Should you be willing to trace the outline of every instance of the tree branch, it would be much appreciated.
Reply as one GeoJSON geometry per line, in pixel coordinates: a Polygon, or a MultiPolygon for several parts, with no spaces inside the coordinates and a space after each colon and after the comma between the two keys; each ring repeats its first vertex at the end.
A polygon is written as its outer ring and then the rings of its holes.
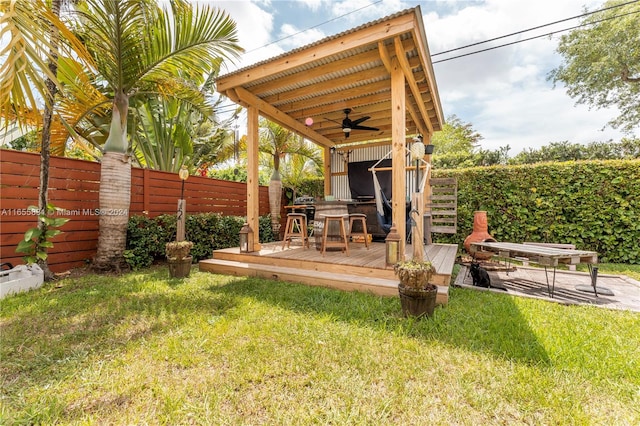
{"type": "Polygon", "coordinates": [[[624,82],[631,83],[640,83],[640,77],[629,77],[629,70],[627,65],[623,65],[621,73],[621,77],[624,82]]]}

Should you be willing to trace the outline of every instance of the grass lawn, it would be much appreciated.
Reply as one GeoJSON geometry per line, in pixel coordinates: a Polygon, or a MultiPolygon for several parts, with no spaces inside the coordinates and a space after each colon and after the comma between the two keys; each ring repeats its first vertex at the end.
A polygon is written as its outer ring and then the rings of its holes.
{"type": "Polygon", "coordinates": [[[579,306],[568,306],[489,292],[451,288],[449,305],[437,309],[433,319],[418,321],[401,317],[399,300],[273,281],[215,275],[196,271],[186,280],[168,279],[167,268],[159,267],[118,277],[90,275],[46,284],[42,289],[6,298],[0,304],[0,371],[1,375],[0,424],[359,424],[472,424],[640,424],[640,314],[579,306]]]}

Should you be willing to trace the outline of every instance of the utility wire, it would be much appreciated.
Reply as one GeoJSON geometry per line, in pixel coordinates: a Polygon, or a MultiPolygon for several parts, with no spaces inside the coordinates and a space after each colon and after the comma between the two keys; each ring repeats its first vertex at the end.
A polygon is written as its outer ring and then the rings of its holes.
{"type": "MultiPolygon", "coordinates": [[[[628,2],[589,12],[567,18],[542,25],[523,30],[482,41],[459,47],[436,53],[431,55],[432,57],[471,47],[505,38],[538,29],[553,25],[571,20],[578,18],[585,17],[589,15],[605,11],[611,9],[620,7],[640,1],[640,0],[634,0],[628,2]]],[[[559,31],[565,31],[569,29],[564,30],[559,31]]]]}
{"type": "Polygon", "coordinates": [[[312,29],[317,28],[321,26],[345,17],[359,11],[374,5],[382,2],[384,0],[378,0],[366,5],[334,18],[320,23],[316,25],[297,32],[281,38],[272,42],[268,43],[264,45],[250,50],[245,52],[246,53],[254,52],[255,51],[280,42],[287,39],[303,33],[312,29]]]}
{"type": "MultiPolygon", "coordinates": [[[[587,23],[555,31],[540,35],[535,36],[496,46],[467,53],[432,62],[432,64],[442,63],[447,61],[464,57],[484,52],[504,47],[540,38],[554,35],[555,34],[571,30],[589,25],[591,25],[632,14],[640,13],[640,11],[633,11],[620,15],[618,15],[589,23],[587,23]]],[[[457,49],[451,49],[454,50],[459,50],[457,49]]]]}

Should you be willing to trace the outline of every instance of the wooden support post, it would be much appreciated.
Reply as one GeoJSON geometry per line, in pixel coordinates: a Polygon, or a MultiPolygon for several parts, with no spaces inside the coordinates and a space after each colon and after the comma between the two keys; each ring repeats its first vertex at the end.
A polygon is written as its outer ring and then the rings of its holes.
{"type": "Polygon", "coordinates": [[[412,213],[411,219],[415,221],[416,225],[413,229],[412,237],[413,259],[420,261],[424,260],[424,251],[423,238],[424,234],[423,227],[424,219],[423,221],[424,212],[423,193],[417,192],[412,195],[412,210],[418,210],[417,214],[412,213]]]}
{"type": "Polygon", "coordinates": [[[331,152],[329,147],[324,147],[323,151],[324,157],[324,195],[326,196],[332,194],[331,179],[331,152]]]}
{"type": "Polygon", "coordinates": [[[259,192],[258,169],[258,157],[259,153],[258,148],[259,136],[258,109],[252,105],[247,108],[247,156],[248,160],[247,183],[247,222],[253,231],[254,241],[254,250],[260,250],[259,235],[259,192]]]}
{"type": "Polygon", "coordinates": [[[179,199],[177,209],[177,224],[176,241],[184,241],[185,239],[186,212],[186,201],[183,199],[179,199]]]}
{"type": "Polygon", "coordinates": [[[405,127],[406,119],[406,104],[405,79],[403,71],[396,57],[392,58],[391,81],[391,99],[392,109],[391,113],[392,129],[392,214],[398,233],[401,237],[400,242],[400,257],[399,261],[403,261],[405,252],[406,242],[406,175],[405,171],[406,161],[406,131],[405,127]]]}
{"type": "MultiPolygon", "coordinates": [[[[431,164],[432,154],[428,154],[424,156],[424,161],[428,163],[427,172],[426,170],[427,176],[423,193],[422,205],[424,210],[421,217],[424,217],[424,213],[431,213],[431,206],[430,208],[432,192],[431,187],[431,177],[432,171],[431,164]]],[[[429,220],[428,228],[424,228],[424,240],[428,245],[432,244],[431,229],[431,217],[430,215],[429,220]]],[[[423,135],[423,140],[425,144],[431,144],[432,134],[423,135]]],[[[424,227],[424,218],[422,221],[424,227]]]]}

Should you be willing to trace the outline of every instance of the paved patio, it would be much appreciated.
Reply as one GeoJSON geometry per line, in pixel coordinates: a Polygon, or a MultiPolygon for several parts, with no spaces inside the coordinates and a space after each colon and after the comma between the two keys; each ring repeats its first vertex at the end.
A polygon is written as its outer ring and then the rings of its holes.
{"type": "MultiPolygon", "coordinates": [[[[591,279],[588,273],[562,270],[556,270],[556,276],[554,298],[549,297],[544,268],[517,266],[508,272],[504,270],[488,270],[493,286],[503,286],[509,294],[526,297],[533,297],[558,303],[569,304],[594,305],[599,307],[628,310],[640,312],[640,282],[625,276],[618,275],[598,274],[597,285],[598,297],[591,291],[585,291],[577,290],[576,287],[591,289],[591,279]]],[[[472,277],[467,273],[468,267],[463,265],[453,285],[461,287],[477,289],[483,291],[489,291],[504,292],[504,290],[479,288],[472,285],[472,277]]],[[[552,281],[553,269],[549,268],[549,280],[552,281]]]]}

